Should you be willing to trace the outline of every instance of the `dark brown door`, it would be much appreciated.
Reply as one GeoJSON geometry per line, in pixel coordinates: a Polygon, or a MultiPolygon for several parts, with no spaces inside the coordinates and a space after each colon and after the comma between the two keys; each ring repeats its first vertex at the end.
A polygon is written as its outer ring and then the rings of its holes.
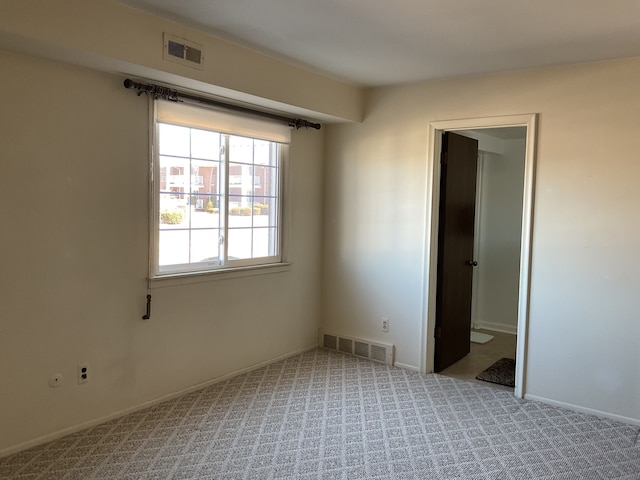
{"type": "Polygon", "coordinates": [[[476,140],[446,131],[443,136],[441,164],[437,281],[436,316],[435,371],[440,371],[461,359],[470,352],[471,308],[472,282],[474,261],[473,256],[476,188],[478,144],[476,140]]]}

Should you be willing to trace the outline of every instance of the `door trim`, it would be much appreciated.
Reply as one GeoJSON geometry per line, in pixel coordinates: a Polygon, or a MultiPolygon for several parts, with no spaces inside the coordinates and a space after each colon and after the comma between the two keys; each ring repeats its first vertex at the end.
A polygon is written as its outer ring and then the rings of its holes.
{"type": "MultiPolygon", "coordinates": [[[[473,259],[476,260],[479,258],[479,239],[482,235],[481,228],[481,209],[477,207],[481,205],[483,182],[483,169],[485,153],[479,151],[477,163],[478,167],[476,183],[476,204],[474,227],[474,242],[473,259]]],[[[474,268],[473,271],[471,321],[472,329],[476,329],[476,324],[473,320],[477,320],[478,312],[478,302],[477,295],[473,295],[473,290],[478,283],[479,277],[479,269],[474,268]]]]}
{"type": "Polygon", "coordinates": [[[527,129],[526,140],[520,263],[519,291],[518,306],[516,366],[514,395],[520,399],[525,396],[526,377],[527,345],[530,292],[531,245],[534,204],[534,193],[537,114],[515,115],[440,121],[430,122],[428,136],[426,207],[427,218],[425,229],[423,280],[424,284],[422,313],[421,372],[430,373],[434,371],[436,303],[437,274],[440,179],[440,162],[435,160],[440,159],[441,145],[441,133],[445,131],[523,126],[527,129]]]}

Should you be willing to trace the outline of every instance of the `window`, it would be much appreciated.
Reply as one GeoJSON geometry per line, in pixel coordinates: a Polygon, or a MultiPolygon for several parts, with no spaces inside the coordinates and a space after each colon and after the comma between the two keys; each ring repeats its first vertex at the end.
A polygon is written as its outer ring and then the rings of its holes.
{"type": "Polygon", "coordinates": [[[281,263],[282,211],[282,182],[288,138],[288,128],[257,120],[234,116],[187,105],[155,100],[153,179],[152,186],[154,210],[152,225],[153,276],[159,276],[221,270],[229,268],[281,263]]]}

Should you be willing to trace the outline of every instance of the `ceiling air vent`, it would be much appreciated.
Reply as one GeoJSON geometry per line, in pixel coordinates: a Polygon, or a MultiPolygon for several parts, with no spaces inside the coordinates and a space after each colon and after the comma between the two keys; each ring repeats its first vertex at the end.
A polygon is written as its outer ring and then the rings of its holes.
{"type": "Polygon", "coordinates": [[[202,70],[204,58],[202,52],[202,46],[198,44],[164,33],[163,38],[163,59],[202,70]]]}

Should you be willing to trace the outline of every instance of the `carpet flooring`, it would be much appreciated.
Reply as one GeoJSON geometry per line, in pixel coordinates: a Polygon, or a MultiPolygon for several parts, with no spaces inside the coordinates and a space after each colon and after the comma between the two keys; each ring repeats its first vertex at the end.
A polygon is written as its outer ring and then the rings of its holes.
{"type": "Polygon", "coordinates": [[[250,480],[288,479],[509,480],[514,479],[583,480],[640,480],[640,448],[636,427],[535,402],[519,400],[506,390],[436,375],[424,375],[325,350],[315,350],[270,365],[158,405],[0,460],[0,478],[7,480],[72,479],[183,479],[250,480]]]}

